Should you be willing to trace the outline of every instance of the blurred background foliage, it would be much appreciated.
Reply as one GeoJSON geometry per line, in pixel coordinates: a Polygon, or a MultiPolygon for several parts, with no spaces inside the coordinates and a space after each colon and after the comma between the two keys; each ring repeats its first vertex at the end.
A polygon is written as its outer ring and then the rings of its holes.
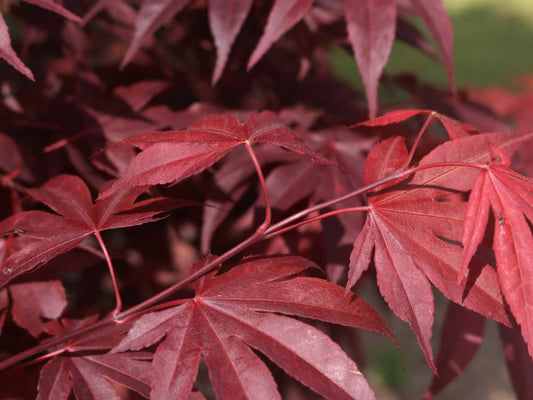
{"type": "MultiPolygon", "coordinates": [[[[450,13],[454,30],[455,46],[454,50],[456,79],[458,87],[487,86],[497,84],[515,86],[514,77],[533,73],[533,0],[443,0],[450,13]]],[[[419,51],[399,41],[396,40],[384,73],[393,75],[408,72],[414,74],[423,82],[438,85],[446,85],[447,80],[444,68],[439,64],[419,51]]],[[[339,47],[331,47],[331,53],[335,74],[344,81],[357,88],[362,88],[361,81],[352,55],[339,47]]],[[[411,22],[427,33],[425,26],[418,19],[412,19],[411,22]]]]}

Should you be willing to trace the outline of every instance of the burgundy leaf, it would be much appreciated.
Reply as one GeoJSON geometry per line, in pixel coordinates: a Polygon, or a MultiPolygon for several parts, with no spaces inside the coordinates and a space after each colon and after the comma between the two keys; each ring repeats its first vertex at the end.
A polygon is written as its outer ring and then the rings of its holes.
{"type": "Polygon", "coordinates": [[[68,400],[72,387],[72,378],[68,371],[70,364],[68,358],[54,358],[42,367],[38,385],[38,393],[37,400],[50,400],[48,399],[68,400]]]}
{"type": "Polygon", "coordinates": [[[290,29],[303,18],[310,8],[313,2],[312,0],[276,0],[269,15],[266,27],[262,36],[258,44],[249,59],[247,68],[250,69],[256,64],[276,41],[286,32],[290,29]]]}
{"type": "Polygon", "coordinates": [[[22,0],[28,3],[35,5],[61,15],[66,18],[72,21],[82,23],[83,21],[81,18],[69,11],[59,4],[51,0],[22,0]]]}
{"type": "Polygon", "coordinates": [[[482,173],[472,189],[470,195],[463,228],[462,241],[464,248],[463,260],[459,274],[461,280],[466,274],[468,266],[484,236],[486,227],[488,220],[490,208],[490,190],[486,183],[487,174],[482,173]]]}
{"type": "Polygon", "coordinates": [[[424,21],[436,42],[440,50],[442,59],[445,67],[452,90],[455,90],[454,57],[453,59],[453,30],[451,20],[442,0],[437,0],[429,2],[422,0],[411,0],[416,10],[424,21]]]}
{"type": "Polygon", "coordinates": [[[253,0],[209,0],[209,21],[211,30],[217,49],[217,58],[212,80],[213,85],[219,80],[226,64],[232,45],[244,22],[250,10],[253,0]]]}
{"type": "Polygon", "coordinates": [[[280,146],[298,154],[305,155],[318,162],[327,162],[302,143],[298,141],[294,132],[284,126],[272,113],[264,112],[257,114],[250,114],[246,122],[242,123],[230,115],[213,115],[197,122],[184,131],[150,132],[127,139],[128,142],[143,150],[140,154],[135,157],[119,179],[108,189],[100,195],[104,198],[132,186],[142,186],[177,182],[192,175],[200,172],[213,164],[236,147],[245,143],[267,143],[280,146]]]}
{"type": "Polygon", "coordinates": [[[387,229],[387,225],[377,221],[374,234],[375,240],[375,261],[377,273],[377,282],[382,295],[396,315],[408,322],[416,335],[420,346],[423,351],[429,365],[435,374],[437,369],[434,364],[430,340],[432,331],[434,309],[433,304],[433,296],[429,282],[422,272],[417,267],[413,259],[392,232],[387,229]]]}
{"type": "Polygon", "coordinates": [[[377,113],[377,92],[378,82],[391,50],[395,35],[396,25],[396,0],[345,0],[344,4],[349,38],[365,86],[370,118],[374,118],[377,113]]]}
{"type": "Polygon", "coordinates": [[[205,360],[217,397],[223,399],[244,396],[251,398],[280,398],[271,374],[261,360],[246,345],[260,351],[303,383],[327,398],[341,399],[350,398],[373,399],[374,395],[355,365],[334,342],[314,327],[275,313],[289,314],[368,329],[393,337],[380,316],[361,300],[353,296],[345,298],[343,288],[317,278],[295,277],[298,273],[317,266],[299,257],[277,257],[246,262],[219,276],[203,279],[193,285],[197,289],[196,297],[177,307],[144,315],[136,321],[126,337],[112,352],[145,348],[167,337],[157,348],[154,358],[154,373],[159,384],[152,389],[152,398],[181,398],[191,391],[201,354],[205,360]]]}
{"type": "Polygon", "coordinates": [[[182,10],[191,0],[144,0],[139,10],[135,24],[135,30],[133,38],[121,64],[121,68],[128,64],[136,53],[147,39],[155,33],[155,31],[168,21],[176,14],[182,10]]]}
{"type": "Polygon", "coordinates": [[[0,287],[17,276],[33,269],[58,255],[73,249],[80,244],[86,236],[105,230],[133,226],[155,221],[159,219],[156,215],[177,207],[192,204],[187,202],[175,201],[161,198],[135,203],[135,199],[143,192],[144,188],[127,188],[113,196],[92,203],[88,188],[80,178],[70,175],[59,175],[45,183],[41,188],[28,190],[32,196],[45,204],[60,215],[37,211],[28,211],[15,214],[0,223],[0,236],[15,232],[22,236],[34,239],[3,261],[0,279],[0,287]]]}
{"type": "MultiPolygon", "coordinates": [[[[72,392],[77,400],[93,399],[97,400],[110,399],[120,399],[110,381],[128,388],[147,398],[149,397],[151,380],[151,354],[144,352],[130,352],[118,354],[102,354],[102,350],[107,350],[116,345],[122,336],[132,324],[127,324],[123,326],[112,326],[94,331],[69,341],[67,351],[53,358],[41,369],[38,388],[38,399],[51,399],[62,398],[67,399],[72,392]]],[[[56,320],[49,323],[47,332],[54,335],[71,332],[76,329],[85,327],[95,322],[97,318],[90,317],[80,320],[56,320]]]]}
{"type": "Polygon", "coordinates": [[[413,109],[409,109],[405,110],[397,110],[391,111],[381,116],[352,126],[352,127],[365,126],[371,127],[382,126],[399,123],[418,115],[432,116],[438,120],[444,127],[447,132],[450,139],[455,140],[462,137],[468,136],[468,132],[473,131],[477,131],[474,127],[451,118],[431,110],[413,109]]]}
{"type": "Polygon", "coordinates": [[[14,284],[9,286],[9,290],[12,298],[12,314],[14,322],[21,327],[29,331],[35,337],[39,336],[43,331],[43,323],[42,318],[47,319],[58,319],[67,305],[65,290],[60,281],[43,281],[41,282],[31,282],[14,284]]]}
{"type": "MultiPolygon", "coordinates": [[[[414,186],[409,190],[388,190],[382,185],[369,194],[369,213],[366,226],[356,241],[351,259],[347,290],[354,285],[370,261],[372,242],[376,248],[375,260],[380,290],[391,307],[400,317],[409,321],[417,335],[428,360],[431,366],[429,341],[433,316],[432,296],[425,278],[427,278],[453,301],[473,310],[502,322],[509,323],[503,306],[496,275],[491,267],[476,264],[477,276],[471,275],[468,282],[469,289],[466,295],[462,285],[457,282],[461,259],[462,249],[455,244],[460,240],[465,209],[464,203],[450,202],[441,202],[434,200],[447,193],[445,189],[450,175],[457,173],[465,174],[454,166],[424,170],[413,177],[408,183],[414,186]],[[454,285],[449,279],[456,279],[454,285]],[[444,189],[437,189],[441,184],[444,189]],[[417,279],[410,278],[419,275],[417,279]]],[[[365,166],[365,183],[369,184],[391,174],[404,164],[407,154],[402,138],[389,138],[375,147],[368,156],[365,166]]],[[[467,163],[489,156],[483,148],[470,146],[468,152],[452,151],[445,153],[467,163]]],[[[435,156],[443,151],[438,148],[422,160],[420,164],[443,161],[435,156]]],[[[470,137],[451,142],[456,143],[472,140],[477,137],[470,137]]],[[[492,135],[503,142],[509,137],[492,135]]]]}
{"type": "Polygon", "coordinates": [[[0,14],[0,57],[6,61],[21,73],[33,81],[35,81],[32,71],[28,68],[18,56],[12,47],[7,25],[1,13],[0,14]]]}
{"type": "MultiPolygon", "coordinates": [[[[484,162],[482,170],[462,171],[466,168],[459,168],[446,175],[461,176],[461,182],[454,182],[451,176],[438,178],[449,186],[464,190],[468,190],[468,184],[473,185],[464,221],[462,239],[464,250],[458,280],[463,278],[471,259],[483,237],[488,220],[489,208],[492,204],[495,218],[494,247],[500,284],[505,298],[514,316],[520,325],[526,342],[529,346],[529,351],[533,356],[533,301],[531,297],[533,281],[533,271],[529,261],[533,256],[533,236],[524,215],[533,220],[533,180],[518,174],[510,169],[510,156],[519,144],[533,136],[532,134],[515,136],[500,134],[480,135],[455,141],[447,145],[440,146],[421,163],[437,154],[445,161],[451,161],[458,158],[470,162],[484,162]],[[476,151],[472,151],[474,142],[477,146],[476,151]],[[502,150],[507,149],[508,155],[502,150]]],[[[442,168],[437,170],[428,173],[442,172],[442,168]]]]}
{"type": "Polygon", "coordinates": [[[533,357],[533,268],[531,261],[533,257],[533,234],[523,213],[527,213],[529,219],[533,216],[533,203],[531,194],[533,193],[533,180],[512,173],[510,169],[496,165],[488,171],[491,188],[491,202],[495,215],[494,249],[496,257],[498,274],[504,296],[515,318],[520,325],[524,339],[528,346],[530,356],[533,357]],[[527,185],[530,201],[527,205],[527,209],[523,211],[521,201],[514,200],[517,196],[514,189],[516,184],[527,185]]]}

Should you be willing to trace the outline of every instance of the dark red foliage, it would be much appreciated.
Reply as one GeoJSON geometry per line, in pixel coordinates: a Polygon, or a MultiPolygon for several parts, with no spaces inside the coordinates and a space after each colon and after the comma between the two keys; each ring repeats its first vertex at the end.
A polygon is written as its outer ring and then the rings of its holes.
{"type": "Polygon", "coordinates": [[[360,354],[365,349],[354,328],[380,333],[401,350],[401,345],[372,304],[387,308],[409,324],[434,375],[424,397],[430,399],[466,370],[482,342],[486,318],[497,321],[513,388],[520,400],[532,398],[533,305],[533,184],[530,82],[525,78],[525,93],[510,93],[501,89],[455,93],[452,25],[441,0],[226,0],[25,0],[3,4],[0,16],[0,56],[2,63],[0,118],[0,397],[49,399],[277,399],[281,398],[376,399],[376,394],[365,377],[360,354]],[[382,76],[396,38],[441,61],[450,81],[450,90],[422,85],[413,77],[382,76]],[[334,45],[353,51],[366,93],[347,88],[331,73],[329,48],[334,45]],[[433,358],[434,285],[449,301],[437,357],[433,358]],[[402,98],[379,104],[379,84],[403,93],[402,98]],[[380,294],[366,302],[357,296],[363,281],[377,286],[380,294]],[[419,17],[431,33],[435,48],[410,19],[419,17]]]}

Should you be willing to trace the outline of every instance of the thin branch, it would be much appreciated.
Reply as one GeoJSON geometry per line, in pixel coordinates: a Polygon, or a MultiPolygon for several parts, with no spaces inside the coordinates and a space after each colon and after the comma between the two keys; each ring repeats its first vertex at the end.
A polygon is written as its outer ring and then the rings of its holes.
{"type": "Polygon", "coordinates": [[[69,340],[97,330],[115,323],[111,316],[106,316],[105,318],[92,324],[69,332],[64,334],[47,339],[42,342],[38,345],[16,354],[0,362],[0,371],[28,358],[47,350],[50,348],[55,347],[68,341],[69,340]]]}
{"type": "Polygon", "coordinates": [[[409,168],[411,169],[403,170],[399,169],[388,176],[377,181],[359,188],[342,196],[316,205],[300,211],[270,226],[264,233],[265,236],[275,231],[277,231],[310,214],[323,209],[350,199],[356,196],[371,190],[377,187],[395,180],[407,177],[419,171],[433,168],[457,166],[458,167],[468,167],[478,169],[483,169],[486,167],[481,164],[474,164],[458,162],[445,162],[441,163],[435,163],[409,168]]]}
{"type": "Polygon", "coordinates": [[[289,226],[283,228],[278,230],[272,231],[264,235],[262,239],[269,239],[273,237],[306,224],[324,219],[333,216],[345,213],[351,212],[355,212],[368,211],[369,207],[367,206],[363,206],[361,207],[354,207],[341,209],[322,214],[315,217],[309,218],[289,226]]]}

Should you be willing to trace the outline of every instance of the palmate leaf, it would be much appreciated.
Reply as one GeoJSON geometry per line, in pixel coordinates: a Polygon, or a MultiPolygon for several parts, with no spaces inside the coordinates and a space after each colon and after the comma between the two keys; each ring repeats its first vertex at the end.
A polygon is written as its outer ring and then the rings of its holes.
{"type": "Polygon", "coordinates": [[[468,136],[468,132],[477,131],[474,127],[431,110],[417,109],[407,109],[403,110],[395,110],[373,119],[355,125],[352,127],[365,126],[372,127],[385,126],[402,122],[416,116],[422,115],[428,117],[431,115],[440,122],[447,132],[450,139],[454,140],[463,137],[468,136]]]}
{"type": "Polygon", "coordinates": [[[144,186],[176,182],[202,171],[220,159],[238,146],[248,143],[267,143],[276,145],[301,155],[305,155],[319,162],[327,162],[297,139],[296,134],[281,123],[279,119],[269,112],[250,114],[247,121],[243,123],[239,122],[233,115],[211,115],[191,125],[187,130],[179,131],[152,132],[138,135],[125,140],[144,151],[135,157],[117,181],[109,188],[102,193],[101,197],[105,198],[120,191],[132,186],[144,186]]]}
{"type": "Polygon", "coordinates": [[[246,262],[221,275],[210,274],[194,284],[196,295],[179,306],[142,316],[133,325],[128,334],[112,352],[118,352],[149,347],[165,338],[157,348],[153,363],[154,380],[151,393],[152,399],[181,399],[190,392],[196,376],[201,355],[208,368],[209,375],[218,399],[248,398],[253,399],[280,399],[272,376],[262,361],[249,347],[261,352],[302,383],[329,399],[375,399],[373,392],[353,361],[347,357],[338,345],[317,329],[300,321],[277,314],[287,314],[376,331],[393,338],[382,318],[369,305],[353,295],[345,297],[341,287],[320,279],[296,275],[316,266],[305,259],[289,256],[260,259],[246,262]]]}
{"type": "Polygon", "coordinates": [[[122,354],[105,354],[76,357],[59,356],[53,359],[44,366],[41,371],[38,388],[39,392],[37,399],[42,400],[67,400],[72,391],[77,400],[89,400],[120,399],[109,380],[115,381],[136,391],[148,399],[150,376],[150,363],[136,357],[135,353],[126,353],[122,354]]]}
{"type": "MultiPolygon", "coordinates": [[[[429,341],[433,316],[433,302],[428,280],[438,288],[451,300],[468,308],[505,324],[509,323],[503,305],[496,273],[489,265],[484,267],[477,260],[470,275],[466,288],[457,282],[462,258],[462,248],[455,243],[460,243],[466,208],[464,202],[438,201],[446,197],[451,190],[469,191],[476,180],[476,169],[452,166],[427,169],[415,174],[404,186],[388,189],[379,186],[369,194],[369,209],[367,221],[355,242],[351,258],[347,289],[352,288],[369,264],[374,247],[378,283],[381,293],[393,311],[401,318],[409,322],[416,334],[429,364],[434,367],[429,341]]],[[[504,134],[484,134],[464,138],[442,144],[421,160],[421,165],[442,162],[458,162],[481,163],[490,161],[488,142],[493,141],[505,148],[515,149],[526,140],[524,136],[515,136],[504,134]]],[[[402,138],[397,137],[386,140],[373,148],[369,154],[365,166],[365,183],[369,184],[393,173],[406,162],[407,152],[402,138]]]]}
{"type": "Polygon", "coordinates": [[[39,211],[27,211],[15,214],[0,222],[0,236],[15,232],[32,240],[28,244],[8,256],[1,264],[0,287],[21,274],[31,270],[58,255],[73,249],[80,244],[86,236],[105,230],[134,226],[158,220],[156,215],[174,208],[190,204],[184,201],[162,198],[154,198],[134,203],[145,188],[129,188],[93,204],[88,187],[80,178],[70,175],[58,175],[47,182],[41,188],[28,190],[31,196],[45,204],[60,215],[39,211]]]}
{"type": "MultiPolygon", "coordinates": [[[[101,329],[69,341],[67,350],[54,357],[41,368],[38,386],[38,400],[54,400],[69,399],[72,392],[77,400],[91,400],[120,399],[112,382],[133,390],[148,399],[151,379],[150,366],[151,354],[146,352],[130,352],[118,354],[108,354],[102,353],[117,344],[130,325],[112,327],[101,329]]],[[[58,334],[64,333],[89,325],[98,319],[94,316],[79,320],[71,320],[67,319],[52,321],[48,324],[48,334],[58,334]]]]}
{"type": "Polygon", "coordinates": [[[476,183],[471,192],[464,224],[462,241],[464,245],[464,254],[459,279],[465,274],[469,263],[484,235],[491,205],[495,215],[495,225],[493,245],[496,257],[498,273],[503,294],[516,320],[520,324],[525,341],[528,345],[529,353],[533,357],[533,235],[526,219],[533,222],[533,180],[517,173],[510,169],[510,158],[495,144],[490,143],[492,161],[479,174],[476,183]]]}

